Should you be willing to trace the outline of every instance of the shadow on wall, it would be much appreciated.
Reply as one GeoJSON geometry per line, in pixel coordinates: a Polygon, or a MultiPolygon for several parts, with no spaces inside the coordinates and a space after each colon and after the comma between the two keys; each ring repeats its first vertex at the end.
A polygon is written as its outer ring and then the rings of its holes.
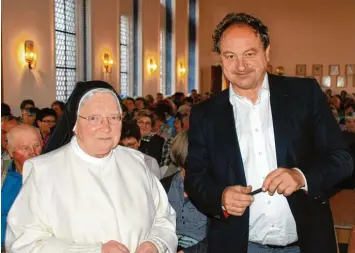
{"type": "Polygon", "coordinates": [[[33,92],[34,90],[38,91],[37,95],[46,95],[42,93],[46,93],[44,88],[50,84],[50,80],[49,75],[39,70],[31,70],[25,67],[22,71],[19,90],[20,88],[20,97],[21,99],[26,98],[28,98],[29,94],[37,94],[33,92]]]}

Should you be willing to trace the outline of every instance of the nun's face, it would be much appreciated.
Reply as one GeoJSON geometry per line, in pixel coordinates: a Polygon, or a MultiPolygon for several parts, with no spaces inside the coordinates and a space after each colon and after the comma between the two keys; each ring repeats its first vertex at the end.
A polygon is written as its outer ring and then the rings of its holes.
{"type": "Polygon", "coordinates": [[[79,145],[86,153],[94,157],[104,157],[113,149],[118,145],[120,139],[122,123],[121,120],[121,116],[116,98],[111,93],[96,93],[79,109],[79,113],[75,130],[79,145]]]}

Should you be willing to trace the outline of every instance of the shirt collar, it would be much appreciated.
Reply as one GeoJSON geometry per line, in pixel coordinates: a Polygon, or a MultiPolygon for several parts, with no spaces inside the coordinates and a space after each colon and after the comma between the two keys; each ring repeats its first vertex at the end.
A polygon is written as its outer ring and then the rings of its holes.
{"type": "Polygon", "coordinates": [[[71,146],[76,154],[85,161],[89,162],[90,163],[98,165],[102,165],[102,166],[106,164],[112,156],[112,152],[111,150],[110,154],[105,157],[101,158],[99,158],[93,157],[84,152],[79,145],[76,136],[73,136],[70,143],[71,145],[71,146]]]}
{"type": "MultiPolygon", "coordinates": [[[[261,94],[264,90],[265,91],[269,92],[269,85],[268,74],[266,73],[263,80],[262,85],[258,92],[258,93],[259,98],[261,94]]],[[[235,92],[233,88],[231,83],[230,82],[229,89],[229,98],[232,99],[234,97],[236,97],[240,99],[244,98],[244,97],[236,93],[235,92]]]]}

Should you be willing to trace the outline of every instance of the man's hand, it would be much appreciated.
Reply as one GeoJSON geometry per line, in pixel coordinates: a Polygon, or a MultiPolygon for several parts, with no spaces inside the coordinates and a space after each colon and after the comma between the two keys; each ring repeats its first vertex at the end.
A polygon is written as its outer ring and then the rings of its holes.
{"type": "Polygon", "coordinates": [[[252,187],[250,186],[246,187],[240,186],[230,186],[225,189],[222,195],[222,204],[228,214],[236,216],[242,216],[246,209],[254,200],[253,196],[249,195],[250,191],[251,193],[252,187]]]}
{"type": "Polygon", "coordinates": [[[102,245],[102,253],[128,253],[130,252],[128,248],[124,245],[116,241],[112,240],[111,240],[102,245]]]}
{"type": "Polygon", "coordinates": [[[148,241],[146,241],[139,245],[136,251],[136,253],[159,253],[159,252],[156,246],[152,243],[148,241]]]}
{"type": "Polygon", "coordinates": [[[268,175],[264,181],[262,188],[264,192],[268,191],[270,195],[273,195],[276,190],[279,194],[283,194],[284,196],[288,196],[292,194],[294,192],[305,186],[304,178],[303,177],[301,173],[297,170],[295,169],[279,168],[268,174],[268,175]]]}

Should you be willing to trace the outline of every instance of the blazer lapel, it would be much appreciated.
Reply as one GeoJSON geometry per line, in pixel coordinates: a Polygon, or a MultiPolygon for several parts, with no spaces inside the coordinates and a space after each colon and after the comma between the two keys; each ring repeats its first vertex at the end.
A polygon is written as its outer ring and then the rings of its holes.
{"type": "Polygon", "coordinates": [[[242,159],[236,130],[235,123],[233,108],[229,100],[229,89],[224,90],[220,102],[222,103],[215,108],[219,110],[216,113],[217,117],[216,134],[216,140],[222,141],[216,146],[223,147],[227,155],[229,167],[229,169],[233,170],[236,177],[246,186],[246,181],[242,159]]]}
{"type": "Polygon", "coordinates": [[[269,75],[270,97],[270,101],[272,113],[275,142],[277,161],[277,167],[288,167],[287,162],[287,148],[289,147],[290,133],[289,123],[290,121],[290,115],[292,111],[290,106],[292,101],[292,96],[287,89],[286,85],[283,81],[283,77],[273,75],[269,75]]]}

